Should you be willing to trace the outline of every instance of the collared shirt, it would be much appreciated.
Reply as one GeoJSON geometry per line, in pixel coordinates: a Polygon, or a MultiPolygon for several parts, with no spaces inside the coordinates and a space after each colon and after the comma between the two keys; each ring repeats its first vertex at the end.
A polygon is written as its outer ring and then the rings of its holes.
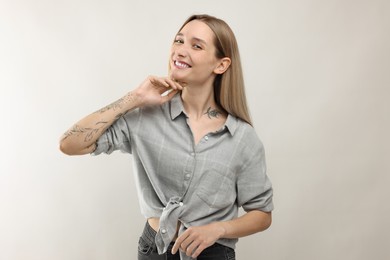
{"type": "MultiPolygon", "coordinates": [[[[194,140],[183,105],[179,93],[170,101],[160,106],[139,108],[127,113],[115,122],[97,141],[97,148],[92,154],[97,155],[103,152],[109,154],[116,150],[120,150],[133,155],[135,171],[135,177],[141,212],[147,218],[155,217],[160,218],[160,228],[155,239],[159,253],[164,253],[176,233],[178,220],[182,223],[178,234],[182,234],[187,227],[204,225],[217,221],[227,221],[237,217],[239,207],[243,207],[244,211],[257,210],[268,212],[273,210],[272,196],[273,192],[271,183],[266,173],[265,155],[263,146],[252,126],[231,115],[228,116],[224,125],[220,130],[206,134],[195,146],[194,140]]],[[[218,239],[218,243],[234,248],[238,239],[218,239]]]]}

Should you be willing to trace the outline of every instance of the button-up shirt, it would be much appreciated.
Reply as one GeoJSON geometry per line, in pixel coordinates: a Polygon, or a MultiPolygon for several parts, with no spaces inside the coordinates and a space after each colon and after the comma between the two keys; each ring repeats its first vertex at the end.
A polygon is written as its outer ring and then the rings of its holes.
{"type": "MultiPolygon", "coordinates": [[[[239,207],[243,207],[244,211],[257,210],[268,212],[273,210],[272,196],[273,192],[271,183],[266,173],[265,155],[263,146],[252,126],[231,115],[228,116],[224,125],[220,130],[208,133],[195,145],[194,140],[183,105],[180,95],[178,93],[172,100],[160,106],[138,108],[127,113],[115,122],[97,141],[97,147],[93,154],[105,153],[110,154],[116,149],[133,155],[136,184],[141,212],[147,218],[160,218],[160,228],[156,237],[156,243],[159,253],[164,253],[177,232],[177,223],[181,223],[179,235],[191,226],[198,226],[217,221],[227,221],[237,217],[239,207]]],[[[221,238],[216,242],[234,249],[237,239],[227,239],[221,238]]]]}

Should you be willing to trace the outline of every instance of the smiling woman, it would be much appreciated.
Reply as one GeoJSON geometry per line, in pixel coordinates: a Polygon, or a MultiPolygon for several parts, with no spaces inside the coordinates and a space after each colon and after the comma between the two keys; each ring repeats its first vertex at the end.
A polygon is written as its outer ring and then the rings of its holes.
{"type": "Polygon", "coordinates": [[[271,225],[271,218],[273,189],[266,173],[264,148],[252,126],[247,108],[241,66],[237,44],[233,32],[223,20],[207,15],[193,15],[185,22],[176,35],[171,48],[168,77],[149,76],[136,88],[115,102],[83,118],[62,136],[59,149],[70,155],[111,153],[116,149],[132,154],[137,170],[136,175],[141,211],[147,220],[144,231],[139,241],[138,259],[235,259],[235,248],[238,238],[265,230],[271,225]],[[238,217],[239,206],[247,212],[238,217]]]}

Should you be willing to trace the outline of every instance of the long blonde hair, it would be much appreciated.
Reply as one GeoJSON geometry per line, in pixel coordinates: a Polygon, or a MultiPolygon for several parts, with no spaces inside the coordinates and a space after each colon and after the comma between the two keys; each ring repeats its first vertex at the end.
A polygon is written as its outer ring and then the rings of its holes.
{"type": "Polygon", "coordinates": [[[216,49],[216,57],[220,59],[226,57],[231,58],[231,63],[228,69],[222,74],[217,75],[214,82],[214,94],[216,103],[224,109],[230,114],[241,119],[246,122],[252,125],[246,99],[244,82],[242,69],[238,46],[234,33],[226,22],[218,18],[205,14],[191,15],[184,23],[179,30],[179,33],[185,25],[191,21],[195,20],[199,20],[208,25],[215,35],[214,42],[216,49]]]}

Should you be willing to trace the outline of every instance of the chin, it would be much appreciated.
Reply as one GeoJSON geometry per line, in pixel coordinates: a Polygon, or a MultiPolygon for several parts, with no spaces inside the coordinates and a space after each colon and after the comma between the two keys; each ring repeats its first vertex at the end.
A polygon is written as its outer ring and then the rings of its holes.
{"type": "Polygon", "coordinates": [[[176,81],[181,82],[185,82],[187,81],[187,77],[184,76],[179,73],[172,72],[171,74],[171,78],[175,80],[176,81]]]}

